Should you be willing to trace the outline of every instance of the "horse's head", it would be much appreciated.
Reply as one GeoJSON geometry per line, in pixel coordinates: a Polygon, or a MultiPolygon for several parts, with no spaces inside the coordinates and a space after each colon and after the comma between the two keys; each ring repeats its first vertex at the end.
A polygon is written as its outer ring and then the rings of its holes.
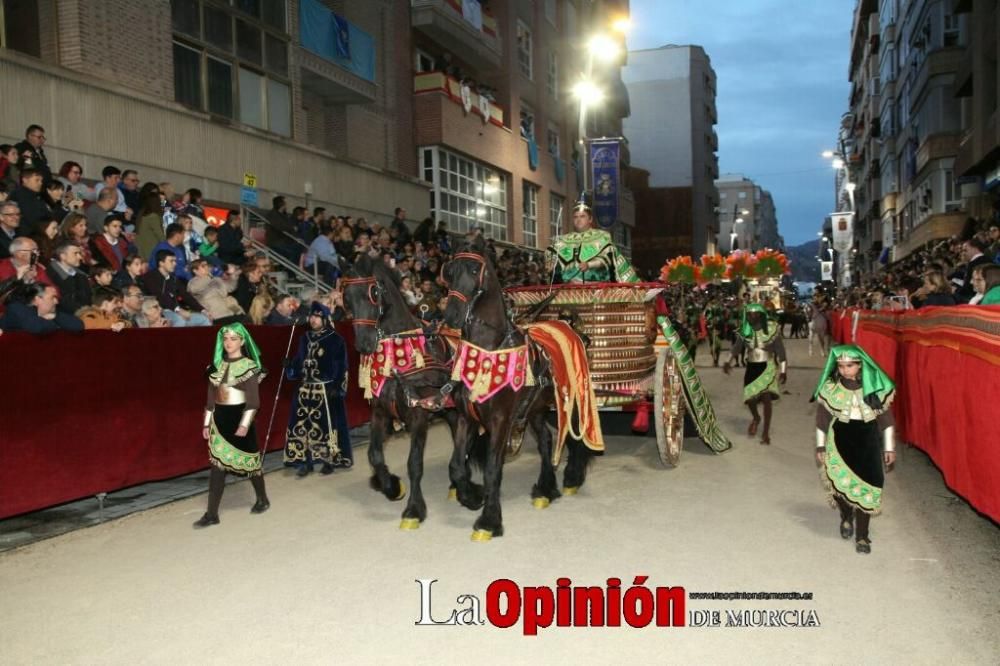
{"type": "Polygon", "coordinates": [[[478,237],[453,256],[445,268],[445,278],[449,287],[447,305],[444,314],[444,321],[450,328],[462,329],[469,318],[476,301],[486,291],[486,284],[488,261],[482,239],[478,237]]]}
{"type": "Polygon", "coordinates": [[[362,254],[341,281],[345,307],[352,316],[355,335],[355,343],[359,353],[370,354],[375,352],[379,343],[379,324],[385,309],[383,289],[375,275],[375,268],[370,257],[362,254]]]}

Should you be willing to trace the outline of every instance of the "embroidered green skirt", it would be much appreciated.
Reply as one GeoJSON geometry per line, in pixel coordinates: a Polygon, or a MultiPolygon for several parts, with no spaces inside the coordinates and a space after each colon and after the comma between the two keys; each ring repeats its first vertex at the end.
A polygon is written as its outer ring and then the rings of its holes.
{"type": "Polygon", "coordinates": [[[831,494],[835,493],[851,505],[867,513],[876,514],[880,513],[884,473],[879,429],[876,421],[853,420],[846,422],[834,420],[828,430],[826,440],[826,460],[822,470],[824,485],[831,494]]]}
{"type": "Polygon", "coordinates": [[[748,363],[745,369],[743,398],[745,403],[761,397],[768,392],[773,400],[778,400],[780,396],[777,366],[772,358],[765,362],[756,362],[748,363]]]}
{"type": "Polygon", "coordinates": [[[227,472],[242,476],[260,475],[262,457],[259,450],[255,428],[251,423],[246,436],[240,438],[236,434],[245,406],[241,404],[235,405],[226,405],[216,404],[210,425],[209,442],[209,458],[212,465],[227,472]]]}

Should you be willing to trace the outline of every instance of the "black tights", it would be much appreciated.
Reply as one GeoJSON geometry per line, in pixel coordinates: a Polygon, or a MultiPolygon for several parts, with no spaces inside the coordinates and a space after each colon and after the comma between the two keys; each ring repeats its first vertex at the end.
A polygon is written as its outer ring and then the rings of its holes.
{"type": "Polygon", "coordinates": [[[765,392],[761,397],[753,399],[747,404],[754,421],[760,421],[760,414],[758,410],[758,404],[763,404],[763,422],[762,439],[769,440],[769,436],[772,414],[772,399],[770,394],[765,392]]]}
{"type": "MultiPolygon", "coordinates": [[[[210,470],[208,506],[206,513],[209,517],[218,518],[218,512],[225,486],[225,480],[226,472],[213,466],[210,470]]],[[[257,502],[267,501],[264,479],[262,475],[250,476],[250,481],[255,492],[257,502]]]]}
{"type": "Polygon", "coordinates": [[[869,540],[869,526],[871,515],[859,509],[852,507],[848,502],[835,493],[834,497],[839,509],[842,522],[852,522],[852,513],[854,518],[853,523],[855,527],[855,540],[869,540]]]}

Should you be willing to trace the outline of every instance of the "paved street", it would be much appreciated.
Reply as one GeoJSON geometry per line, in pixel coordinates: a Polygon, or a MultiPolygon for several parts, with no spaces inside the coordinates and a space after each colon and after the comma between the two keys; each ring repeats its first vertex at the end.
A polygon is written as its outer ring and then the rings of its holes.
{"type": "MultiPolygon", "coordinates": [[[[813,459],[813,406],[806,403],[817,379],[819,360],[808,358],[804,341],[787,341],[792,363],[787,394],[776,407],[772,446],[764,447],[745,436],[747,417],[740,403],[739,371],[727,378],[717,369],[702,367],[702,376],[735,449],[717,457],[696,439],[689,439],[678,469],[661,468],[651,438],[611,437],[580,495],[560,499],[544,512],[532,508],[528,493],[537,471],[537,457],[530,448],[504,471],[506,536],[485,544],[469,542],[474,514],[446,500],[449,436],[439,425],[432,433],[425,482],[430,518],[417,532],[397,530],[401,504],[392,504],[368,489],[364,464],[350,473],[296,480],[285,470],[266,475],[273,508],[262,516],[249,515],[252,493],[247,482],[228,487],[219,526],[197,533],[189,525],[204,512],[204,494],[0,555],[0,661],[7,664],[440,663],[451,661],[494,663],[807,663],[989,664],[1000,654],[1000,529],[953,496],[923,453],[904,448],[896,471],[888,477],[883,515],[872,522],[873,554],[863,557],[837,535],[838,515],[825,504],[813,459]],[[812,592],[813,601],[687,601],[687,610],[792,610],[815,611],[819,628],[547,628],[534,637],[522,636],[521,628],[414,626],[421,610],[417,578],[434,578],[434,617],[445,618],[465,592],[484,600],[489,583],[507,577],[523,586],[550,585],[563,575],[578,585],[603,585],[608,577],[621,577],[625,590],[636,575],[649,575],[649,586],[683,586],[688,591],[812,592]]],[[[388,460],[396,472],[404,471],[406,440],[392,441],[388,460]]]]}

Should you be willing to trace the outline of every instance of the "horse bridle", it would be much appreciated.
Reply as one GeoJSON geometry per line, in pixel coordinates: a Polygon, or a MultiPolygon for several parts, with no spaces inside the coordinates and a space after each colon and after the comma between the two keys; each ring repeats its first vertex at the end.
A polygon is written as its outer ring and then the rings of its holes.
{"type": "Polygon", "coordinates": [[[376,345],[384,338],[383,333],[379,325],[384,314],[384,304],[380,293],[380,288],[375,277],[359,277],[357,278],[342,278],[340,284],[345,291],[348,286],[359,285],[367,285],[367,297],[370,303],[377,308],[377,314],[375,319],[367,319],[354,317],[352,320],[353,324],[360,326],[368,326],[375,329],[376,337],[376,345]]]}
{"type": "Polygon", "coordinates": [[[494,330],[503,332],[505,341],[510,340],[514,331],[511,326],[511,315],[504,303],[505,314],[504,319],[504,325],[502,329],[493,324],[473,315],[474,308],[478,300],[486,291],[483,286],[487,265],[485,256],[471,252],[459,252],[452,257],[452,261],[460,259],[466,259],[474,261],[480,264],[480,268],[475,291],[469,296],[450,288],[447,294],[448,298],[454,297],[467,305],[466,316],[463,322],[462,329],[472,321],[494,330]]]}

